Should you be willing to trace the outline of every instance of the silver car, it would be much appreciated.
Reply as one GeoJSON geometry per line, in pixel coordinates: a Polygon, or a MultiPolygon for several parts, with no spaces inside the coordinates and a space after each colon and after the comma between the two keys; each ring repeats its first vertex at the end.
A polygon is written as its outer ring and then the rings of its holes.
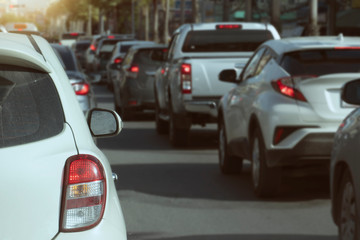
{"type": "Polygon", "coordinates": [[[339,36],[335,37],[315,37],[293,38],[278,40],[270,40],[260,46],[246,65],[238,79],[234,70],[225,70],[220,73],[220,80],[238,84],[232,90],[223,96],[220,102],[218,127],[219,131],[219,162],[220,168],[223,173],[237,172],[241,169],[243,159],[252,160],[252,179],[255,195],[262,197],[275,195],[281,182],[282,170],[290,168],[309,167],[325,171],[328,165],[335,132],[340,122],[352,109],[341,105],[340,94],[341,86],[346,82],[355,78],[360,78],[360,38],[339,36]]]}
{"type": "MultiPolygon", "coordinates": [[[[360,124],[359,120],[360,114],[360,109],[358,108],[346,117],[340,125],[335,135],[333,149],[331,157],[330,178],[330,183],[332,210],[332,216],[334,221],[338,227],[339,231],[339,239],[359,240],[360,234],[360,221],[358,221],[360,214],[360,190],[360,175],[358,174],[360,171],[359,159],[360,151],[359,145],[360,139],[360,131],[359,133],[360,124]]],[[[360,105],[360,78],[346,83],[342,92],[342,102],[343,106],[352,106],[353,104],[360,105]]]]}

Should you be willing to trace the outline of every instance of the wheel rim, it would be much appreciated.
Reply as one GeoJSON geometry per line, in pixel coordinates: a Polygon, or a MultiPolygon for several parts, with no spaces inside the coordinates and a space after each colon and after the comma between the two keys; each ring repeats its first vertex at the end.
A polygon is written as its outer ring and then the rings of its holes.
{"type": "Polygon", "coordinates": [[[220,166],[222,167],[224,166],[225,152],[225,138],[224,129],[222,125],[220,126],[219,135],[219,158],[220,166]]]}
{"type": "Polygon", "coordinates": [[[343,192],[341,206],[341,220],[340,224],[341,240],[354,240],[355,238],[355,234],[356,214],[355,199],[353,186],[351,182],[350,181],[345,184],[345,186],[343,192]]]}
{"type": "Polygon", "coordinates": [[[252,176],[254,187],[257,188],[259,184],[260,169],[260,165],[259,142],[257,138],[255,138],[253,143],[252,158],[252,176]]]}

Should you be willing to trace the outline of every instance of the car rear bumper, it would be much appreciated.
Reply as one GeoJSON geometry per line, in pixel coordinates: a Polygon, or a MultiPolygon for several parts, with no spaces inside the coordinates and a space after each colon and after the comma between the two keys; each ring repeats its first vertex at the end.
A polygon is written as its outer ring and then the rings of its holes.
{"type": "Polygon", "coordinates": [[[300,141],[291,149],[275,149],[267,150],[267,160],[269,166],[285,166],[310,165],[325,164],[329,164],[334,137],[334,133],[310,133],[300,141]]]}
{"type": "Polygon", "coordinates": [[[212,116],[213,117],[217,117],[217,112],[218,114],[217,107],[217,102],[215,101],[208,101],[204,100],[206,101],[187,101],[184,103],[186,111],[192,113],[197,113],[208,114],[212,116]]]}

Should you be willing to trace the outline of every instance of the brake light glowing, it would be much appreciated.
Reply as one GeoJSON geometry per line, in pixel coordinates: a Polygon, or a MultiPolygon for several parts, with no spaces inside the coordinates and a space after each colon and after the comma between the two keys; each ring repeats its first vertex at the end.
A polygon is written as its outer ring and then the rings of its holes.
{"type": "Polygon", "coordinates": [[[185,63],[181,65],[181,69],[180,71],[181,77],[180,75],[181,83],[182,93],[185,94],[191,94],[192,92],[192,87],[191,70],[191,64],[185,64],[185,63]]]}
{"type": "Polygon", "coordinates": [[[96,51],[96,47],[92,44],[91,44],[90,48],[92,51],[96,51]]]}
{"type": "Polygon", "coordinates": [[[139,66],[135,65],[133,65],[129,68],[129,72],[136,73],[140,72],[139,71],[139,66]]]}
{"type": "Polygon", "coordinates": [[[301,101],[307,102],[307,101],[304,95],[295,87],[295,83],[305,79],[316,77],[317,76],[309,75],[305,75],[303,76],[298,76],[286,77],[282,78],[272,81],[272,85],[275,90],[280,93],[288,97],[301,101]]]}
{"type": "Polygon", "coordinates": [[[80,34],[76,33],[70,33],[70,36],[78,36],[80,34]]]}
{"type": "Polygon", "coordinates": [[[360,46],[346,46],[342,47],[336,47],[333,49],[338,50],[360,50],[360,46]]]}
{"type": "Polygon", "coordinates": [[[242,27],[242,25],[234,24],[226,24],[222,25],[218,25],[217,24],[216,29],[241,29],[242,27]]]}
{"type": "Polygon", "coordinates": [[[66,232],[71,231],[81,231],[95,226],[100,222],[104,212],[106,196],[106,182],[104,170],[99,160],[90,155],[82,155],[71,156],[67,161],[65,166],[64,177],[62,205],[62,212],[60,226],[61,224],[61,230],[66,232]]]}
{"type": "Polygon", "coordinates": [[[73,83],[72,86],[74,90],[76,95],[87,95],[89,93],[90,89],[90,87],[88,83],[73,83]]]}
{"type": "Polygon", "coordinates": [[[115,58],[114,61],[115,64],[119,64],[124,60],[121,58],[115,58]]]}
{"type": "Polygon", "coordinates": [[[110,35],[106,38],[111,39],[115,39],[115,36],[114,35],[110,35]]]}

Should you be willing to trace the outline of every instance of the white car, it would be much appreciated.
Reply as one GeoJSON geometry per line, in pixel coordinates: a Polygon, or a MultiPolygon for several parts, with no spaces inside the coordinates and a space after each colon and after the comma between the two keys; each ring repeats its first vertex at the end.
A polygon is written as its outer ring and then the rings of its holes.
{"type": "Polygon", "coordinates": [[[0,221],[1,228],[0,239],[52,239],[56,240],[73,239],[108,239],[127,240],[126,231],[123,215],[114,182],[111,167],[106,157],[95,145],[93,137],[109,136],[118,134],[122,127],[121,118],[112,110],[92,109],[85,118],[68,78],[62,66],[49,43],[40,36],[6,33],[0,33],[0,153],[3,171],[0,176],[0,189],[1,193],[0,210],[2,217],[0,221]]]}
{"type": "Polygon", "coordinates": [[[220,75],[220,79],[238,84],[234,88],[222,97],[219,108],[219,164],[223,174],[241,170],[243,158],[252,161],[252,177],[255,194],[260,197],[270,196],[276,194],[281,182],[282,170],[289,168],[310,167],[326,171],[329,164],[334,135],[341,120],[354,109],[344,105],[340,98],[340,90],[342,85],[349,80],[360,78],[360,38],[339,36],[335,37],[314,37],[292,38],[268,41],[260,46],[246,65],[238,79],[234,70],[224,70],[220,75]]]}

